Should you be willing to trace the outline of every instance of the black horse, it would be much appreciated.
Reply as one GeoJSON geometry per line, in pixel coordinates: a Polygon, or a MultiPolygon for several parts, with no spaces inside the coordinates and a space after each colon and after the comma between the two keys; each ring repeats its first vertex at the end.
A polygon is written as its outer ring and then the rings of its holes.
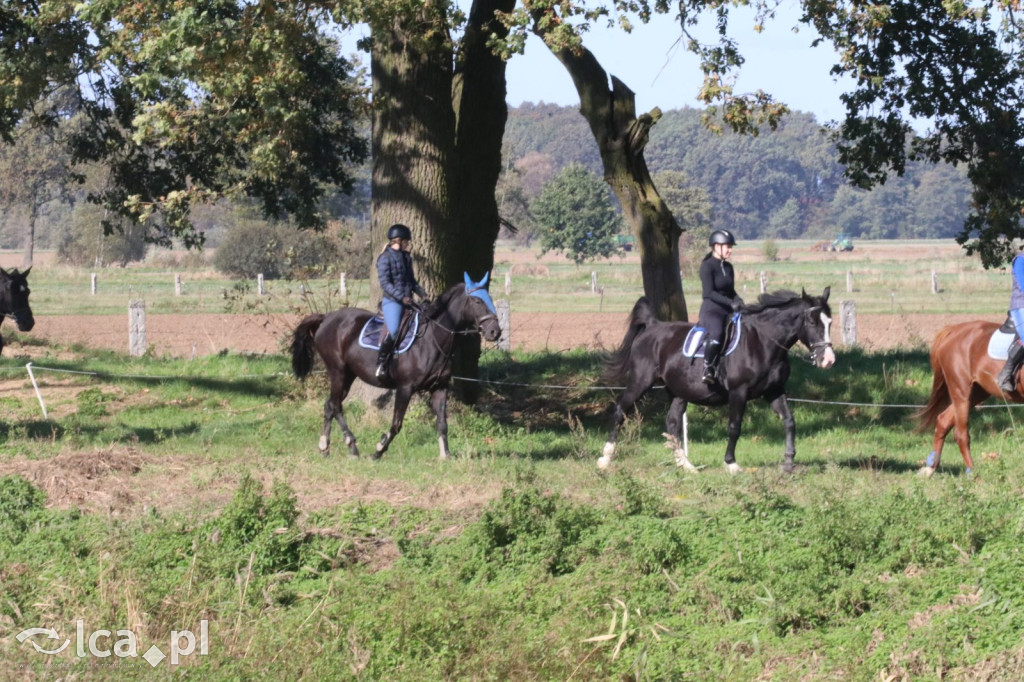
{"type": "Polygon", "coordinates": [[[435,302],[422,312],[414,343],[404,352],[395,356],[386,384],[375,376],[377,351],[359,344],[360,332],[373,313],[359,308],[344,308],[326,315],[316,314],[305,317],[294,331],[292,343],[292,365],[295,375],[301,379],[310,374],[316,350],[326,366],[331,386],[330,393],[325,402],[323,428],[318,448],[325,457],[329,454],[332,419],[337,419],[353,458],[359,455],[355,438],[344,419],[342,405],[356,377],[371,385],[396,389],[392,425],[377,444],[373,459],[381,457],[400,430],[412,395],[421,391],[430,391],[432,408],[436,416],[441,460],[449,457],[446,408],[452,357],[456,334],[481,333],[489,342],[497,341],[501,332],[494,305],[486,289],[488,274],[479,282],[472,282],[467,273],[464,283],[451,287],[435,302]]]}
{"type": "MultiPolygon", "coordinates": [[[[0,316],[0,324],[4,318],[10,318],[14,320],[20,332],[29,332],[34,327],[34,318],[29,303],[29,297],[30,291],[27,280],[31,266],[23,272],[19,272],[17,268],[9,271],[0,268],[0,316]]],[[[3,347],[3,340],[0,336],[0,352],[3,347]]]]}
{"type": "Polygon", "coordinates": [[[831,288],[826,287],[821,297],[815,297],[786,291],[760,295],[758,302],[743,310],[741,336],[735,351],[723,358],[720,383],[709,385],[702,382],[702,363],[683,355],[681,348],[693,325],[681,322],[661,322],[656,319],[647,298],[641,298],[632,311],[627,332],[619,349],[606,359],[603,381],[610,383],[627,379],[627,386],[614,407],[612,431],[597,465],[606,469],[614,455],[616,439],[626,413],[656,381],[661,380],[673,399],[666,418],[666,446],[673,449],[677,465],[696,472],[679,441],[683,417],[689,402],[711,406],[729,405],[728,440],[724,461],[731,474],[742,470],[735,460],[735,450],[747,401],[763,397],[784,421],[786,434],[784,470],[791,473],[795,454],[795,421],[785,394],[785,385],[790,373],[789,350],[798,340],[810,349],[813,364],[825,370],[836,362],[830,336],[831,312],[827,302],[831,288]]]}

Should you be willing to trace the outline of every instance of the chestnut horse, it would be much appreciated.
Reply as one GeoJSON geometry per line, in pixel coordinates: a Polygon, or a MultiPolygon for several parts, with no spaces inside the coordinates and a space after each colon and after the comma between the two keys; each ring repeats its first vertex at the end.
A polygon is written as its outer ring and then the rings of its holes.
{"type": "Polygon", "coordinates": [[[921,431],[934,426],[933,450],[919,473],[930,477],[939,466],[945,437],[954,428],[954,439],[958,445],[968,474],[973,470],[968,426],[970,410],[992,396],[997,396],[1011,402],[1024,402],[1024,392],[1018,374],[1015,392],[1005,393],[997,387],[997,377],[1005,361],[989,357],[988,350],[990,337],[1001,326],[997,323],[984,321],[971,321],[945,327],[938,332],[932,344],[930,357],[933,374],[933,382],[929,403],[917,414],[921,431]]]}
{"type": "Polygon", "coordinates": [[[435,302],[422,312],[415,340],[407,352],[395,356],[390,374],[383,382],[375,376],[377,351],[359,344],[360,332],[373,315],[370,311],[356,308],[343,308],[328,314],[312,314],[303,319],[294,331],[291,348],[293,372],[301,380],[311,372],[315,355],[319,355],[325,364],[331,387],[324,405],[324,419],[318,448],[325,457],[329,454],[332,420],[336,420],[343,433],[352,457],[359,457],[356,439],[344,419],[342,404],[357,377],[370,385],[395,389],[395,397],[392,425],[376,445],[373,459],[381,457],[400,430],[412,395],[421,391],[429,391],[436,418],[441,460],[449,458],[446,406],[456,334],[482,334],[489,342],[497,341],[501,332],[494,304],[486,288],[489,273],[479,282],[474,282],[465,274],[463,283],[451,287],[435,302]]]}

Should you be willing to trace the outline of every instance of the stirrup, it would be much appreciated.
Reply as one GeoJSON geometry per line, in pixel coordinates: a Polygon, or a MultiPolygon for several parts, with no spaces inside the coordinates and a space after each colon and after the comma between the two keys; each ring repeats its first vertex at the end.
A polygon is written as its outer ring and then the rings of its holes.
{"type": "Polygon", "coordinates": [[[711,385],[717,383],[716,373],[717,374],[716,368],[711,367],[705,370],[703,374],[701,379],[703,383],[711,385]]]}
{"type": "Polygon", "coordinates": [[[388,376],[387,363],[382,363],[377,366],[375,373],[375,376],[379,379],[383,379],[388,376]]]}

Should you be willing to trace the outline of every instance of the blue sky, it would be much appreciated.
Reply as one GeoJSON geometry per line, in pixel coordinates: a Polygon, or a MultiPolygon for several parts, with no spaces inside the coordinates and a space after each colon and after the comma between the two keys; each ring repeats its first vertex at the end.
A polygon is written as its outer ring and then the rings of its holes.
{"type": "MultiPolygon", "coordinates": [[[[767,91],[794,110],[814,113],[820,122],[843,118],[844,111],[838,96],[850,87],[848,83],[837,83],[829,71],[836,58],[830,45],[810,47],[817,33],[804,25],[799,32],[794,32],[795,14],[766,23],[765,31],[757,35],[752,29],[753,21],[736,14],[731,23],[746,61],[736,88],[737,92],[767,91]]],[[[655,16],[650,24],[637,26],[631,35],[615,29],[596,29],[585,38],[585,43],[609,73],[615,75],[636,93],[638,114],[657,106],[665,110],[688,106],[703,107],[695,98],[702,80],[696,59],[683,47],[679,25],[669,16],[655,16]]],[[[543,102],[568,106],[578,105],[579,99],[566,71],[538,39],[531,37],[524,55],[513,57],[508,66],[508,103],[514,107],[526,102],[543,102]]]]}

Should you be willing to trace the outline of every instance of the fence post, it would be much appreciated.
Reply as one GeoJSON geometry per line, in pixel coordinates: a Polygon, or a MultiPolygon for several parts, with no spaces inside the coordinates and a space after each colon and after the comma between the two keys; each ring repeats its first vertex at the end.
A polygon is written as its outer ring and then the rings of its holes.
{"type": "Polygon", "coordinates": [[[181,278],[180,274],[175,274],[174,280],[175,294],[177,296],[182,296],[182,287],[181,278]]]}
{"type": "Polygon", "coordinates": [[[144,301],[140,300],[133,300],[129,302],[129,354],[136,357],[144,355],[146,351],[146,338],[145,305],[144,301]]]}
{"type": "Polygon", "coordinates": [[[510,295],[511,285],[511,279],[510,272],[506,272],[505,277],[505,292],[506,296],[510,295]]]}
{"type": "Polygon", "coordinates": [[[97,292],[97,273],[91,273],[91,294],[96,296],[97,292]]]}
{"type": "Polygon", "coordinates": [[[347,276],[345,272],[340,273],[339,286],[339,294],[341,299],[343,303],[347,301],[348,294],[347,291],[347,276]]]}
{"type": "Polygon", "coordinates": [[[939,294],[938,278],[936,270],[931,270],[931,290],[933,294],[939,294]]]}
{"type": "Polygon", "coordinates": [[[508,299],[502,299],[496,302],[496,309],[501,332],[497,345],[500,350],[510,351],[510,303],[508,299]]]}
{"type": "Polygon", "coordinates": [[[264,275],[261,273],[257,275],[257,291],[260,296],[264,295],[264,275]]]}
{"type": "Polygon", "coordinates": [[[761,271],[759,276],[760,282],[760,293],[766,293],[767,282],[766,277],[766,273],[763,271],[761,271]]]}
{"type": "Polygon", "coordinates": [[[854,301],[850,300],[844,300],[840,302],[841,326],[841,332],[843,344],[849,346],[855,346],[857,342],[856,305],[854,301]]]}
{"type": "Polygon", "coordinates": [[[854,289],[853,280],[853,275],[852,271],[847,271],[846,276],[846,293],[852,293],[854,289]]]}
{"type": "Polygon", "coordinates": [[[596,271],[592,271],[591,276],[591,287],[592,293],[597,293],[597,275],[596,271]]]}

